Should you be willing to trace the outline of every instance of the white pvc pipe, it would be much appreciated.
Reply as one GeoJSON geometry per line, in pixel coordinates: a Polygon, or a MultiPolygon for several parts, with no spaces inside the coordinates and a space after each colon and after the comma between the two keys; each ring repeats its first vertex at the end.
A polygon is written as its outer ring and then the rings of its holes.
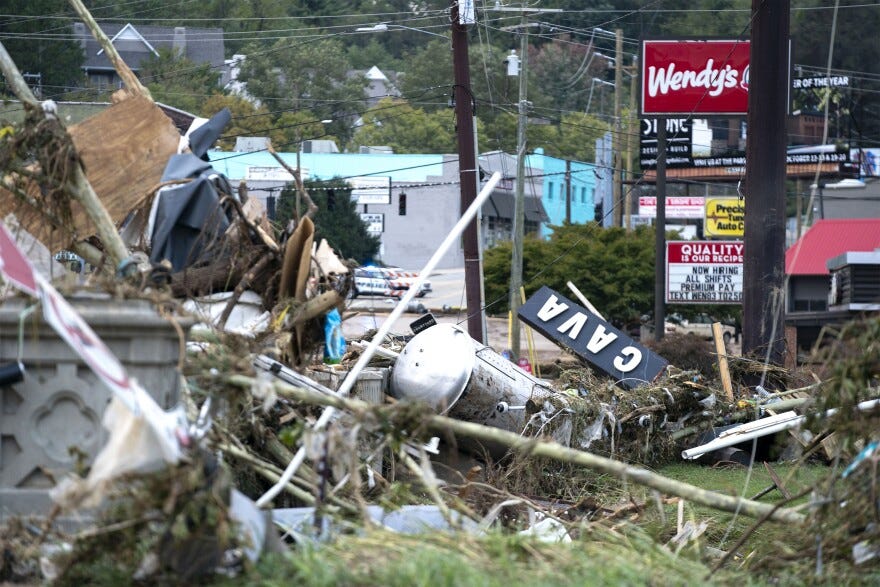
{"type": "MultiPolygon", "coordinates": [[[[420,272],[416,280],[409,288],[391,313],[386,318],[336,392],[338,396],[347,397],[353,387],[358,375],[371,359],[376,350],[389,332],[395,321],[400,317],[451,246],[458,238],[488,198],[501,177],[500,172],[495,172],[486,183],[476,197],[420,272]]],[[[300,447],[278,481],[255,502],[258,507],[264,507],[287,485],[305,458],[305,447],[300,447]]],[[[327,425],[336,412],[335,408],[327,407],[313,426],[313,430],[320,430],[327,425]]]]}
{"type": "MultiPolygon", "coordinates": [[[[682,458],[686,460],[693,460],[709,452],[741,443],[750,440],[773,434],[780,431],[798,427],[808,418],[804,415],[799,416],[794,411],[781,414],[761,419],[727,430],[718,437],[703,445],[682,451],[682,458]]],[[[856,406],[861,411],[868,411],[880,405],[880,399],[863,401],[856,406]]],[[[826,411],[823,417],[830,417],[837,413],[838,409],[834,408],[826,411]]]]}

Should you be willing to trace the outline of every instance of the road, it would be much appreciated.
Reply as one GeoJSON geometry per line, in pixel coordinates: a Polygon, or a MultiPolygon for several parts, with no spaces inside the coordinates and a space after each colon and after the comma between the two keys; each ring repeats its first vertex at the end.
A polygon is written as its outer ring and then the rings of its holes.
{"type": "MultiPolygon", "coordinates": [[[[434,315],[437,322],[456,324],[467,330],[466,300],[463,269],[436,270],[430,277],[433,291],[414,301],[414,305],[421,304],[434,315]]],[[[360,338],[370,330],[378,329],[395,306],[397,300],[376,296],[363,296],[350,301],[347,316],[354,311],[358,314],[343,321],[343,331],[347,339],[360,338]]],[[[508,324],[506,318],[487,318],[488,345],[498,352],[508,348],[508,324]]],[[[555,343],[535,332],[533,338],[536,351],[542,361],[552,360],[559,356],[562,352],[555,343]]],[[[412,335],[410,324],[420,316],[412,307],[412,311],[406,312],[392,325],[391,333],[399,335],[412,335]]],[[[728,354],[739,357],[741,351],[740,341],[734,339],[728,346],[728,354]]],[[[522,354],[527,355],[527,334],[525,326],[521,324],[521,334],[522,354]]]]}
{"type": "MultiPolygon", "coordinates": [[[[434,315],[438,323],[447,323],[456,324],[467,330],[466,300],[463,268],[462,269],[438,270],[431,274],[432,291],[421,298],[417,298],[413,303],[420,304],[434,315]]],[[[343,332],[347,339],[359,338],[370,330],[379,328],[395,306],[397,300],[375,296],[361,296],[350,301],[346,315],[356,312],[354,316],[346,318],[343,323],[343,332]]],[[[487,318],[488,345],[499,353],[508,347],[508,327],[507,320],[503,318],[487,318]]],[[[535,332],[533,338],[536,351],[542,361],[551,360],[560,355],[562,351],[552,341],[535,332]]],[[[391,333],[401,335],[411,335],[410,323],[419,318],[419,314],[415,312],[405,312],[392,326],[391,333]]],[[[521,325],[522,355],[527,354],[525,325],[521,325]]]]}

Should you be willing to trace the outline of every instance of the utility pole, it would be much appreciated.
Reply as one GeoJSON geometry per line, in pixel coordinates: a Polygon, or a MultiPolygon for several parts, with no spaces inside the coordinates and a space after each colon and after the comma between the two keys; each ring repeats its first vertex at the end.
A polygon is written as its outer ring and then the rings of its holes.
{"type": "MultiPolygon", "coordinates": [[[[624,156],[624,175],[626,179],[633,180],[633,148],[634,144],[637,140],[636,124],[633,124],[636,105],[636,81],[637,73],[635,61],[632,67],[632,75],[630,81],[629,112],[628,113],[625,144],[626,148],[624,156]]],[[[632,198],[630,193],[627,191],[623,193],[624,205],[625,225],[627,232],[631,231],[632,211],[632,198]]],[[[626,188],[622,187],[622,191],[626,188]]]]}
{"type": "Polygon", "coordinates": [[[566,195],[565,210],[565,219],[567,223],[571,223],[571,174],[571,160],[565,160],[566,167],[565,176],[565,191],[566,195]]]}
{"type": "Polygon", "coordinates": [[[561,9],[537,9],[524,7],[518,8],[499,7],[494,10],[505,12],[519,12],[521,16],[520,28],[521,32],[518,109],[517,144],[517,171],[515,187],[515,197],[514,216],[512,224],[512,248],[509,304],[511,315],[510,327],[511,357],[515,362],[520,357],[520,329],[518,310],[522,304],[520,290],[523,285],[523,251],[524,229],[524,185],[526,142],[526,130],[528,109],[527,94],[528,23],[527,18],[528,13],[561,12],[561,9]]]}
{"type": "Polygon", "coordinates": [[[750,52],[750,87],[748,101],[745,195],[743,349],[744,354],[764,353],[774,364],[781,365],[784,353],[784,256],[785,234],[786,118],[789,77],[789,20],[790,0],[765,1],[752,0],[752,12],[750,52]]]}
{"type": "Polygon", "coordinates": [[[614,122],[613,145],[613,194],[614,226],[623,226],[622,177],[621,172],[622,167],[621,116],[621,98],[620,94],[622,83],[623,35],[622,29],[616,29],[615,63],[614,122]]]}
{"type": "Polygon", "coordinates": [[[665,334],[665,323],[666,267],[665,263],[666,245],[665,231],[666,225],[666,174],[667,140],[666,117],[656,118],[657,130],[656,198],[655,239],[655,306],[654,310],[655,328],[655,341],[659,342],[665,334]]]}
{"type": "Polygon", "coordinates": [[[511,356],[514,361],[519,360],[520,348],[520,329],[518,315],[518,310],[521,305],[522,270],[523,259],[524,219],[524,185],[527,113],[527,69],[528,47],[528,31],[525,11],[521,17],[521,36],[518,105],[517,146],[517,164],[515,190],[515,200],[513,224],[513,235],[509,303],[511,315],[511,356]]]}
{"type": "MultiPolygon", "coordinates": [[[[476,198],[479,178],[474,134],[474,102],[471,90],[468,53],[468,41],[466,24],[472,16],[460,13],[458,0],[453,0],[451,8],[453,60],[454,70],[454,97],[457,126],[457,140],[459,155],[460,199],[460,211],[466,211],[476,198]]],[[[471,337],[485,345],[483,314],[482,275],[478,236],[479,226],[475,218],[465,229],[462,236],[462,242],[465,267],[465,280],[468,332],[471,337]]]]}

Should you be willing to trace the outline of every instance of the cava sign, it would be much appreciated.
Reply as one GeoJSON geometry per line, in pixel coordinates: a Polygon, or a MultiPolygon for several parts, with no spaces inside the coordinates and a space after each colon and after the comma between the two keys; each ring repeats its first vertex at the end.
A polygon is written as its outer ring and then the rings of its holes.
{"type": "Polygon", "coordinates": [[[652,381],[663,372],[668,364],[666,360],[636,342],[604,320],[549,288],[544,286],[529,299],[519,310],[518,315],[525,322],[545,336],[566,347],[607,375],[614,378],[625,388],[631,389],[652,381]]]}

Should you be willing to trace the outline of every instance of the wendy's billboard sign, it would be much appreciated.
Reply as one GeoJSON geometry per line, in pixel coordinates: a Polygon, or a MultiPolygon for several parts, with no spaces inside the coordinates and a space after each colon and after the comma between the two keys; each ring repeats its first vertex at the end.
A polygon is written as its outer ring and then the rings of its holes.
{"type": "Polygon", "coordinates": [[[643,117],[690,114],[735,115],[746,115],[748,107],[750,45],[748,41],[740,40],[642,40],[641,76],[641,113],[643,117]]]}

